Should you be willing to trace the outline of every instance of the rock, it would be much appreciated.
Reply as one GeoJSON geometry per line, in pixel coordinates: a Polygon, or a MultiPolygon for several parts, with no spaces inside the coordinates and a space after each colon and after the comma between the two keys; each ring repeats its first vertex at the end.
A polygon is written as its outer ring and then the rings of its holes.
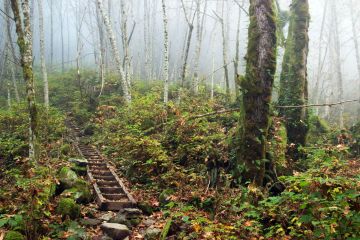
{"type": "Polygon", "coordinates": [[[88,163],[89,162],[85,159],[69,158],[69,162],[71,162],[75,164],[80,167],[86,167],[88,163]]]}
{"type": "Polygon", "coordinates": [[[99,218],[104,221],[108,221],[116,216],[117,215],[113,212],[109,212],[105,214],[104,214],[99,218]]]}
{"type": "Polygon", "coordinates": [[[78,203],[82,204],[86,204],[92,201],[93,199],[92,193],[90,189],[90,185],[85,181],[81,179],[79,179],[74,183],[74,187],[71,188],[66,190],[61,194],[62,196],[71,198],[77,202],[78,203]]]}
{"type": "Polygon", "coordinates": [[[74,187],[75,184],[78,179],[78,177],[74,171],[73,171],[68,167],[64,167],[60,170],[59,174],[59,178],[60,184],[62,189],[68,189],[74,187]]]}
{"type": "Polygon", "coordinates": [[[6,233],[4,240],[24,240],[26,239],[24,235],[23,236],[20,232],[14,231],[10,231],[6,233]]]}
{"type": "Polygon", "coordinates": [[[105,233],[113,239],[116,240],[122,240],[126,238],[126,237],[130,235],[130,231],[126,225],[114,223],[104,223],[100,226],[104,233],[105,233]]]}
{"type": "Polygon", "coordinates": [[[116,216],[109,220],[109,222],[114,223],[124,224],[130,228],[135,226],[139,224],[141,221],[142,211],[136,208],[124,208],[117,213],[116,216]]]}
{"type": "Polygon", "coordinates": [[[85,219],[81,219],[80,222],[81,225],[89,227],[94,227],[101,224],[102,222],[102,221],[98,219],[87,218],[85,219]]]}
{"type": "Polygon", "coordinates": [[[157,222],[155,220],[151,219],[145,219],[143,222],[144,225],[148,227],[155,224],[157,222]]]}
{"type": "Polygon", "coordinates": [[[73,199],[69,198],[64,198],[60,199],[57,209],[57,213],[62,215],[63,219],[67,218],[65,217],[70,217],[70,219],[75,219],[79,217],[80,215],[80,207],[73,199]]]}
{"type": "Polygon", "coordinates": [[[71,165],[71,170],[72,170],[77,174],[81,176],[86,176],[87,174],[87,167],[80,166],[74,165],[72,167],[71,165]]]}
{"type": "Polygon", "coordinates": [[[162,231],[160,229],[153,227],[149,227],[145,232],[145,240],[158,240],[162,231]]]}

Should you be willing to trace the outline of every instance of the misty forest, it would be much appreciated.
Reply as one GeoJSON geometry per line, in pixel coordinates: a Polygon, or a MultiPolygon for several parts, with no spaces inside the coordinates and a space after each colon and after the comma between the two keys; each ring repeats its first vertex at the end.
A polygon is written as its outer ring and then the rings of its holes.
{"type": "Polygon", "coordinates": [[[96,240],[235,239],[265,240],[316,239],[357,240],[360,236],[360,0],[28,0],[0,0],[0,240],[92,239],[96,240]]]}

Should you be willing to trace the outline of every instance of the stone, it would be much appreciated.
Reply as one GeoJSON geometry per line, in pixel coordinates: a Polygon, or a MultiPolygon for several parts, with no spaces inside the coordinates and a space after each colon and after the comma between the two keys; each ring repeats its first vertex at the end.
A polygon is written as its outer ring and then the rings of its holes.
{"type": "Polygon", "coordinates": [[[143,213],[147,215],[151,215],[154,211],[154,209],[151,205],[150,203],[146,202],[140,202],[139,201],[138,206],[142,211],[143,213]]]}
{"type": "Polygon", "coordinates": [[[174,193],[174,190],[172,189],[166,189],[164,190],[163,190],[159,196],[159,201],[162,206],[163,206],[169,203],[170,196],[174,193]]]}
{"type": "Polygon", "coordinates": [[[104,221],[108,221],[116,216],[117,215],[113,212],[109,212],[104,214],[99,218],[104,221]]]}
{"type": "Polygon", "coordinates": [[[85,219],[81,219],[80,222],[81,225],[89,227],[94,227],[101,224],[102,222],[102,221],[98,219],[87,218],[85,219]]]}
{"type": "Polygon", "coordinates": [[[114,223],[103,223],[100,227],[105,234],[106,234],[110,237],[115,240],[123,240],[130,235],[130,231],[126,225],[114,223]]]}
{"type": "Polygon", "coordinates": [[[145,234],[145,240],[158,240],[162,231],[160,229],[153,227],[148,227],[150,228],[146,229],[145,234]]]}
{"type": "Polygon", "coordinates": [[[81,179],[78,179],[73,185],[75,186],[73,187],[65,190],[61,195],[62,196],[71,198],[77,202],[78,203],[82,204],[86,204],[92,201],[93,200],[93,196],[91,191],[90,189],[90,185],[85,181],[81,179]]]}
{"type": "Polygon", "coordinates": [[[85,159],[69,158],[69,162],[71,162],[77,165],[78,166],[82,167],[86,167],[88,163],[89,162],[85,159]]]}
{"type": "Polygon", "coordinates": [[[80,207],[73,199],[69,198],[61,198],[59,202],[56,211],[57,209],[57,213],[62,215],[62,218],[65,219],[66,217],[70,217],[70,219],[75,219],[79,217],[80,215],[80,207]]]}
{"type": "Polygon", "coordinates": [[[68,167],[62,167],[59,173],[59,178],[60,184],[62,189],[68,189],[74,187],[75,184],[78,179],[78,177],[74,171],[73,171],[68,167]]]}
{"type": "Polygon", "coordinates": [[[141,222],[142,211],[136,208],[124,208],[117,213],[116,216],[109,220],[109,222],[115,223],[124,224],[130,228],[131,228],[137,225],[141,222]]]}
{"type": "Polygon", "coordinates": [[[145,219],[143,222],[144,225],[148,227],[155,224],[157,222],[155,220],[151,219],[145,219]]]}

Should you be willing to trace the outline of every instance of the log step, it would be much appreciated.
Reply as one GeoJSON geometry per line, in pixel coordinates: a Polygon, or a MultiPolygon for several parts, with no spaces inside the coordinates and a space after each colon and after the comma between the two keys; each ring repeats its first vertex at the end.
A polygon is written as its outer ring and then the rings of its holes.
{"type": "Polygon", "coordinates": [[[124,192],[122,188],[120,187],[101,187],[99,188],[102,193],[105,194],[124,194],[124,192]]]}

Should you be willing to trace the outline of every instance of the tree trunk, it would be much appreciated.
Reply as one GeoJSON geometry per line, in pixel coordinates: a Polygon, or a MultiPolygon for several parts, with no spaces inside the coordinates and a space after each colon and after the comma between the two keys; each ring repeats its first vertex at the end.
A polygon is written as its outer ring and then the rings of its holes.
{"type": "MultiPolygon", "coordinates": [[[[237,24],[236,41],[235,48],[236,54],[235,52],[234,67],[234,76],[235,92],[237,98],[239,95],[238,76],[239,78],[239,63],[240,59],[239,55],[240,39],[240,26],[242,9],[239,7],[238,19],[237,24]]],[[[240,6],[243,7],[244,5],[244,0],[243,0],[240,6]]]]}
{"type": "Polygon", "coordinates": [[[195,12],[194,15],[191,20],[188,18],[184,2],[185,1],[181,0],[182,6],[188,27],[188,36],[187,38],[185,52],[184,56],[184,60],[182,68],[181,77],[181,87],[183,87],[185,86],[185,82],[187,70],[187,63],[189,55],[190,48],[193,30],[194,26],[193,27],[193,23],[195,16],[195,12]]]}
{"type": "MultiPolygon", "coordinates": [[[[338,98],[337,96],[338,101],[340,101],[344,100],[343,97],[343,79],[341,61],[341,55],[339,29],[338,23],[337,8],[335,0],[331,0],[331,6],[333,25],[334,29],[333,36],[334,40],[335,60],[335,65],[337,82],[338,98]]],[[[343,115],[344,109],[344,105],[342,104],[338,106],[338,114],[339,126],[340,128],[344,128],[344,119],[343,115]]]]}
{"type": "Polygon", "coordinates": [[[207,9],[207,5],[208,1],[205,0],[205,4],[204,9],[202,14],[202,18],[201,15],[200,6],[201,0],[197,0],[196,5],[197,3],[197,14],[196,12],[197,18],[197,30],[196,34],[197,42],[195,53],[194,75],[193,91],[195,95],[198,94],[199,88],[199,67],[201,51],[203,30],[204,25],[205,15],[207,9]]]}
{"type": "MultiPolygon", "coordinates": [[[[291,12],[288,36],[285,51],[283,65],[280,80],[279,105],[306,105],[308,101],[307,78],[307,67],[308,45],[309,41],[308,32],[310,17],[308,0],[293,0],[291,6],[291,12]]],[[[288,153],[290,157],[296,160],[300,158],[297,148],[306,144],[306,137],[308,130],[308,113],[306,108],[289,108],[289,109],[280,109],[280,116],[285,118],[288,140],[288,153]]]]}
{"type": "Polygon", "coordinates": [[[119,51],[118,50],[115,36],[112,29],[110,21],[106,13],[105,13],[103,5],[102,0],[97,0],[97,5],[102,16],[106,29],[112,48],[112,52],[113,52],[117,67],[118,72],[120,76],[120,80],[122,88],[122,89],[125,99],[126,102],[129,103],[131,102],[131,94],[129,90],[130,86],[128,84],[126,80],[126,76],[125,76],[119,51]]]}
{"type": "Polygon", "coordinates": [[[60,14],[60,24],[61,40],[61,50],[62,64],[61,62],[62,69],[62,73],[66,72],[65,71],[65,63],[64,44],[64,40],[63,23],[63,12],[62,8],[63,9],[62,5],[63,1],[60,1],[60,10],[59,8],[60,14]]]}
{"type": "MultiPolygon", "coordinates": [[[[322,52],[322,44],[324,29],[327,12],[328,6],[327,8],[328,2],[329,1],[325,1],[324,11],[323,13],[321,26],[319,40],[319,53],[317,69],[316,83],[314,88],[313,95],[314,103],[317,104],[319,103],[319,89],[321,78],[322,63],[323,59],[322,52]]],[[[319,108],[315,108],[316,114],[320,113],[319,112],[319,108]]]]}
{"type": "MultiPolygon", "coordinates": [[[[7,41],[9,48],[10,46],[11,51],[12,59],[11,57],[12,62],[12,64],[10,60],[9,63],[13,86],[14,87],[15,97],[18,104],[20,101],[20,99],[17,85],[16,78],[15,69],[17,60],[16,59],[16,55],[11,32],[10,18],[6,18],[6,26],[7,24],[6,31],[7,41]]],[[[5,0],[4,3],[4,7],[6,12],[10,17],[10,4],[9,0],[5,0]]]]}
{"type": "Polygon", "coordinates": [[[104,34],[103,25],[100,19],[99,13],[99,9],[97,7],[96,9],[96,13],[98,29],[99,34],[100,48],[99,70],[100,74],[101,84],[101,88],[100,90],[99,97],[101,96],[105,85],[105,76],[104,72],[105,64],[105,51],[104,34]]]}
{"type": "Polygon", "coordinates": [[[42,4],[42,0],[37,0],[38,2],[39,22],[40,42],[40,50],[41,68],[43,77],[44,87],[44,102],[46,109],[49,109],[49,95],[48,82],[46,65],[45,54],[45,45],[44,26],[44,21],[42,4]]]}
{"type": "MultiPolygon", "coordinates": [[[[358,94],[360,94],[360,57],[358,37],[357,33],[356,18],[354,11],[355,5],[353,2],[353,0],[350,0],[350,9],[351,13],[352,29],[353,37],[355,49],[355,54],[357,63],[358,77],[358,85],[359,87],[358,94]]],[[[358,106],[358,119],[360,119],[360,106],[358,106]]],[[[360,95],[359,98],[360,100],[360,95]]]]}
{"type": "Polygon", "coordinates": [[[53,22],[53,0],[49,0],[50,2],[50,46],[50,67],[52,72],[53,65],[54,49],[54,45],[53,22]]]}
{"type": "Polygon", "coordinates": [[[35,100],[35,95],[33,74],[32,63],[32,37],[31,26],[30,13],[29,0],[22,0],[22,10],[23,16],[22,16],[17,0],[11,0],[11,5],[14,15],[16,26],[16,30],[18,38],[17,42],[20,50],[21,60],[21,65],[23,69],[23,76],[26,84],[26,88],[28,105],[30,123],[29,130],[29,155],[30,161],[35,161],[37,156],[36,151],[37,122],[37,110],[35,100]]]}
{"type": "Polygon", "coordinates": [[[259,186],[263,186],[265,174],[266,145],[270,120],[270,107],[272,90],[276,65],[276,46],[277,48],[275,13],[274,4],[273,0],[250,0],[250,24],[248,32],[248,39],[250,40],[248,44],[246,75],[244,81],[242,81],[241,86],[244,91],[242,98],[242,110],[240,124],[240,130],[238,154],[236,165],[234,171],[235,178],[245,181],[250,181],[259,186]]]}
{"type": "Polygon", "coordinates": [[[169,81],[169,53],[168,49],[169,45],[168,34],[168,20],[166,11],[166,7],[165,0],[162,0],[163,20],[164,41],[163,63],[163,67],[164,87],[164,103],[166,104],[168,101],[169,81]]]}
{"type": "Polygon", "coordinates": [[[124,56],[123,66],[125,74],[126,81],[129,87],[131,84],[131,66],[130,59],[128,35],[127,26],[127,17],[124,0],[121,0],[121,9],[122,13],[121,14],[121,27],[122,35],[121,33],[122,39],[122,41],[124,56]]]}

